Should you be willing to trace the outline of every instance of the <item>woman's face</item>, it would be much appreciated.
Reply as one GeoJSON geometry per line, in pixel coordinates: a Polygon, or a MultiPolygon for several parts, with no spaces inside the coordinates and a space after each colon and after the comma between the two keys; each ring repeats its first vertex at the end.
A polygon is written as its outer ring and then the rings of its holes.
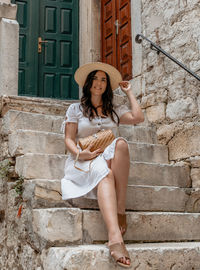
{"type": "Polygon", "coordinates": [[[92,87],[90,89],[91,94],[95,96],[97,96],[101,95],[105,92],[107,85],[107,80],[105,72],[101,71],[97,71],[95,75],[94,74],[93,84],[92,82],[92,87]]]}

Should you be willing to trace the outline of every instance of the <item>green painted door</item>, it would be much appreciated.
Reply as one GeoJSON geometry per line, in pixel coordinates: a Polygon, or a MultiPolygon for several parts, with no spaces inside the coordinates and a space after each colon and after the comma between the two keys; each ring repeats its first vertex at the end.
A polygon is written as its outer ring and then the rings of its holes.
{"type": "Polygon", "coordinates": [[[78,0],[12,0],[12,3],[16,3],[18,6],[17,18],[20,25],[19,66],[19,95],[46,97],[64,99],[79,99],[78,88],[73,78],[73,75],[78,65],[78,0]],[[41,50],[38,51],[38,41],[39,37],[42,42],[41,44],[41,50]]]}

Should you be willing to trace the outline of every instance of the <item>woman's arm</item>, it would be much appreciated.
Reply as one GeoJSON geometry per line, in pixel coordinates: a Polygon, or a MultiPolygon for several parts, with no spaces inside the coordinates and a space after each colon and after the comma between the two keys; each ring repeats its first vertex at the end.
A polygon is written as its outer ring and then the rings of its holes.
{"type": "MultiPolygon", "coordinates": [[[[79,150],[76,144],[76,136],[78,128],[78,124],[76,123],[67,122],[65,128],[65,144],[67,148],[73,155],[77,156],[77,155],[79,152],[79,150]]],[[[92,152],[90,150],[92,146],[91,144],[88,148],[80,152],[79,157],[80,160],[90,160],[98,156],[101,152],[100,148],[92,152]]]]}
{"type": "Polygon", "coordinates": [[[127,81],[123,81],[119,83],[119,84],[122,90],[127,96],[129,100],[131,107],[131,112],[128,112],[124,114],[120,117],[120,122],[121,124],[125,124],[132,125],[137,124],[144,121],[144,116],[139,104],[134,96],[132,91],[131,88],[131,84],[127,81]]]}

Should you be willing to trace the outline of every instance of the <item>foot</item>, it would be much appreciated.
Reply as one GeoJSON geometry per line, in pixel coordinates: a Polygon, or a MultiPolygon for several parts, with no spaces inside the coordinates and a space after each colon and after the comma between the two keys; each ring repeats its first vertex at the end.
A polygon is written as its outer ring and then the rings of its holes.
{"type": "Polygon", "coordinates": [[[113,244],[109,245],[110,253],[113,258],[117,263],[118,264],[123,267],[128,268],[130,267],[131,262],[128,251],[127,251],[125,246],[123,242],[119,243],[120,242],[113,244]]]}

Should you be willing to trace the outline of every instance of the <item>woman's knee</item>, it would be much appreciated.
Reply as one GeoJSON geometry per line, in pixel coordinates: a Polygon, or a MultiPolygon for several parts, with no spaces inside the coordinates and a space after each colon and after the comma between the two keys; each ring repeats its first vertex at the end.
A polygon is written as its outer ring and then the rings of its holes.
{"type": "Polygon", "coordinates": [[[98,186],[108,183],[111,185],[114,185],[115,187],[114,175],[111,169],[109,169],[109,173],[102,179],[98,185],[98,186]]]}
{"type": "Polygon", "coordinates": [[[127,152],[128,154],[129,150],[128,145],[126,141],[122,139],[119,139],[116,144],[116,150],[120,150],[124,152],[127,152]]]}

